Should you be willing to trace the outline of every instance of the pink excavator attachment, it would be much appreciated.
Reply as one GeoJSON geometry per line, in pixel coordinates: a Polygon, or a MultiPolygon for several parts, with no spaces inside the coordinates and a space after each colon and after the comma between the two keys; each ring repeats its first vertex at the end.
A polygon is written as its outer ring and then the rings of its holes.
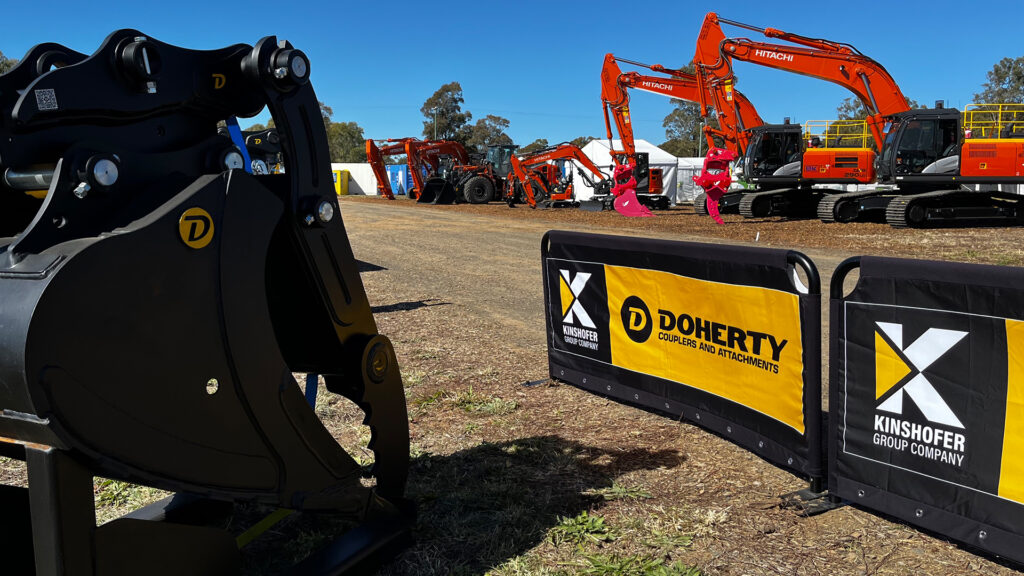
{"type": "Polygon", "coordinates": [[[613,203],[615,210],[624,216],[631,217],[649,217],[653,216],[650,210],[641,203],[636,195],[636,181],[633,175],[634,166],[630,164],[623,164],[615,167],[613,174],[615,185],[612,189],[615,199],[613,203]]]}
{"type": "Polygon", "coordinates": [[[705,191],[707,198],[707,207],[709,215],[719,224],[724,224],[719,212],[718,205],[719,199],[725,194],[732,182],[729,170],[729,163],[737,158],[737,154],[733,151],[721,148],[711,148],[705,158],[701,174],[692,178],[695,184],[702,187],[705,191]]]}

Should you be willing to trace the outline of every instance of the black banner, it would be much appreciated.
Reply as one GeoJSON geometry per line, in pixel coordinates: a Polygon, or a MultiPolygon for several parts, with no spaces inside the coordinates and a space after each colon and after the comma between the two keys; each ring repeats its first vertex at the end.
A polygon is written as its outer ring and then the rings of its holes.
{"type": "Polygon", "coordinates": [[[542,249],[550,376],[591,391],[678,418],[684,417],[730,439],[769,460],[818,479],[824,478],[820,399],[820,301],[817,273],[810,261],[796,252],[552,231],[545,236],[542,249]],[[796,266],[804,269],[809,287],[800,284],[796,266]]]}
{"type": "Polygon", "coordinates": [[[1024,512],[1024,326],[1024,270],[1013,268],[863,257],[843,263],[833,277],[830,316],[830,493],[1000,555],[1024,562],[1024,539],[1019,519],[1024,512]],[[844,297],[840,291],[844,278],[859,263],[861,275],[853,292],[844,297]]]}

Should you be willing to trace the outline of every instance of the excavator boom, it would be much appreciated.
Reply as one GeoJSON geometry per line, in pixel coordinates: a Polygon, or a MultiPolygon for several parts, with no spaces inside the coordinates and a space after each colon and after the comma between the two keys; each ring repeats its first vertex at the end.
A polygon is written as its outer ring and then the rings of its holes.
{"type": "Polygon", "coordinates": [[[742,38],[727,38],[721,29],[720,23],[738,25],[732,21],[719,19],[716,13],[708,13],[705,18],[699,35],[694,59],[701,73],[706,75],[713,84],[733,79],[732,60],[740,60],[825,80],[843,86],[855,94],[869,111],[867,122],[879,148],[884,140],[884,117],[908,110],[907,100],[895,81],[882,65],[848,45],[808,38],[774,29],[762,29],[746,25],[739,25],[746,29],[759,31],[770,37],[782,39],[802,46],[793,46],[763,42],[742,38]]]}
{"type": "Polygon", "coordinates": [[[707,105],[713,106],[721,129],[705,126],[705,135],[709,148],[715,147],[714,136],[719,136],[737,155],[742,155],[749,143],[749,135],[744,131],[764,123],[751,102],[742,94],[728,86],[717,86],[708,91],[703,90],[696,75],[667,68],[657,64],[649,65],[616,57],[612,54],[606,54],[602,78],[602,97],[607,107],[616,118],[616,124],[620,125],[619,115],[628,113],[629,97],[627,89],[635,89],[700,104],[702,116],[706,114],[707,105]],[[622,72],[617,62],[623,62],[669,75],[669,77],[643,75],[636,72],[622,72]]]}

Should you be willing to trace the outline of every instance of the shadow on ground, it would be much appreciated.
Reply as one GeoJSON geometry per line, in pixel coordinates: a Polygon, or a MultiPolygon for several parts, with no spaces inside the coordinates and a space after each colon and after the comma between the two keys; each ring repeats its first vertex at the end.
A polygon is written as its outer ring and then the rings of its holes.
{"type": "Polygon", "coordinates": [[[484,574],[491,568],[522,554],[542,541],[561,516],[571,517],[593,507],[600,498],[592,491],[609,487],[618,476],[635,470],[677,466],[685,457],[675,450],[651,451],[639,448],[613,451],[584,445],[555,436],[540,436],[498,443],[485,443],[449,456],[423,455],[414,459],[409,481],[408,496],[417,503],[416,544],[383,569],[382,574],[484,574]]]}
{"type": "Polygon", "coordinates": [[[402,311],[410,311],[425,307],[440,306],[450,305],[452,303],[433,298],[421,300],[400,302],[392,304],[371,307],[374,314],[395,312],[402,311]]]}
{"type": "Polygon", "coordinates": [[[357,259],[358,272],[369,272],[384,271],[388,269],[384,267],[373,263],[360,260],[357,259]]]}

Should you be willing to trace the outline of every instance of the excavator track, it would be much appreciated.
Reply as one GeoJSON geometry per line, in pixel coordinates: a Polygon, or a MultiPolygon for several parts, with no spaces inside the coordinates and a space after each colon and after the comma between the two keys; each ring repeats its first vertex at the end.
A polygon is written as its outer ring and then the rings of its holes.
{"type": "Polygon", "coordinates": [[[815,215],[818,202],[822,195],[822,191],[797,188],[790,188],[751,193],[746,193],[741,196],[739,204],[739,212],[746,218],[760,218],[774,216],[780,216],[792,218],[809,218],[815,215]]]}
{"type": "Polygon", "coordinates": [[[1024,206],[1019,195],[1000,191],[980,192],[964,190],[946,190],[912,195],[897,196],[890,202],[886,210],[886,221],[894,228],[925,228],[983,226],[1018,226],[1024,224],[1024,206]]]}
{"type": "MultiPolygon", "coordinates": [[[[746,191],[739,191],[735,192],[727,192],[719,201],[719,214],[735,214],[740,213],[740,204],[743,197],[750,194],[746,191]]],[[[706,203],[707,198],[706,193],[701,192],[694,200],[694,210],[697,215],[705,216],[709,215],[706,203]]]]}
{"type": "Polygon", "coordinates": [[[857,221],[883,221],[888,204],[896,194],[893,190],[868,190],[833,194],[827,194],[819,202],[817,208],[817,217],[823,222],[830,223],[834,222],[845,223],[857,221]]]}

